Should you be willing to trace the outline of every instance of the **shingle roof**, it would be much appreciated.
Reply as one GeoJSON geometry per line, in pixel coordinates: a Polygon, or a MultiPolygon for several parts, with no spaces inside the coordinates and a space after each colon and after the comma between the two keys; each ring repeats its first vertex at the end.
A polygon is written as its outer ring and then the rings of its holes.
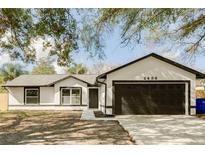
{"type": "Polygon", "coordinates": [[[9,81],[4,85],[5,87],[20,86],[26,87],[27,86],[50,86],[58,82],[70,77],[73,77],[83,82],[94,85],[96,80],[96,75],[76,75],[60,74],[58,74],[53,75],[22,75],[18,77],[11,81],[9,81]]]}
{"type": "Polygon", "coordinates": [[[94,85],[96,83],[96,79],[97,75],[91,74],[73,74],[75,75],[71,75],[73,76],[88,83],[94,85]]]}

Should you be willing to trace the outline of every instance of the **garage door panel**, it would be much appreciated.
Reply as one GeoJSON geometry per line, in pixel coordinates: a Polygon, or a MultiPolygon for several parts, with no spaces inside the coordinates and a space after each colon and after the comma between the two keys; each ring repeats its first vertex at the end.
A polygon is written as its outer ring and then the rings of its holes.
{"type": "Polygon", "coordinates": [[[185,85],[183,84],[118,84],[120,85],[115,85],[115,114],[185,114],[185,85]]]}
{"type": "MultiPolygon", "coordinates": [[[[150,99],[149,101],[144,98],[146,97],[138,99],[131,97],[121,97],[122,101],[122,114],[126,113],[130,113],[135,114],[135,113],[144,114],[148,114],[157,113],[158,109],[158,105],[154,103],[150,103],[150,99]],[[143,107],[140,102],[144,102],[143,107]],[[139,107],[140,106],[142,107],[139,107]]],[[[149,99],[148,97],[147,99],[149,99]]]]}

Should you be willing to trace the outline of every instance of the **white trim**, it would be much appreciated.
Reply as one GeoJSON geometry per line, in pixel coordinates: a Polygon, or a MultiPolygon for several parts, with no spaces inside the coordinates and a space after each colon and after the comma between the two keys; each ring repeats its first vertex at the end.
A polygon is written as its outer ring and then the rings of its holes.
{"type": "Polygon", "coordinates": [[[80,99],[80,104],[78,104],[80,107],[81,103],[81,97],[82,97],[81,94],[82,96],[81,88],[77,87],[62,87],[61,90],[61,99],[60,97],[61,101],[61,105],[65,105],[72,106],[73,105],[72,102],[72,98],[75,97],[77,96],[74,96],[72,96],[72,90],[76,89],[80,91],[80,96],[78,96],[76,97],[79,97],[80,99]],[[65,89],[69,89],[70,93],[70,96],[67,96],[71,98],[69,98],[70,100],[70,104],[64,104],[63,101],[63,94],[62,90],[65,89]]]}

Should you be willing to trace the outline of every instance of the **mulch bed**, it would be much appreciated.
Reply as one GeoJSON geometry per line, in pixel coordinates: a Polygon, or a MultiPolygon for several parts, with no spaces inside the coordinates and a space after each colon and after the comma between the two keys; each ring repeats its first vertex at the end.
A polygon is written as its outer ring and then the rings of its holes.
{"type": "Polygon", "coordinates": [[[94,111],[95,117],[98,118],[105,118],[114,117],[114,115],[106,115],[101,111],[94,111]]]}
{"type": "Polygon", "coordinates": [[[198,118],[205,120],[205,115],[197,115],[198,118]]]}

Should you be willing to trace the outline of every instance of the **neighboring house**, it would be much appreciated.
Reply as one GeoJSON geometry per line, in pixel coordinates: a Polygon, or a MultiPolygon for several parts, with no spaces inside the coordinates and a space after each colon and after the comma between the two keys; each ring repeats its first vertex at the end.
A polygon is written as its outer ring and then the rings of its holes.
{"type": "Polygon", "coordinates": [[[205,80],[199,80],[201,79],[197,80],[196,81],[196,90],[205,90],[205,80]]]}
{"type": "Polygon", "coordinates": [[[201,79],[197,80],[196,81],[196,98],[205,98],[205,80],[199,80],[201,79]]]}
{"type": "Polygon", "coordinates": [[[116,115],[127,114],[182,114],[191,115],[195,114],[195,100],[196,96],[195,93],[196,79],[200,79],[205,78],[204,74],[180,64],[153,53],[97,76],[93,75],[23,75],[9,82],[5,85],[9,91],[9,110],[24,109],[32,110],[36,109],[41,110],[47,109],[64,110],[70,109],[75,110],[80,110],[88,108],[96,108],[103,111],[106,114],[112,114],[116,115]]]}

